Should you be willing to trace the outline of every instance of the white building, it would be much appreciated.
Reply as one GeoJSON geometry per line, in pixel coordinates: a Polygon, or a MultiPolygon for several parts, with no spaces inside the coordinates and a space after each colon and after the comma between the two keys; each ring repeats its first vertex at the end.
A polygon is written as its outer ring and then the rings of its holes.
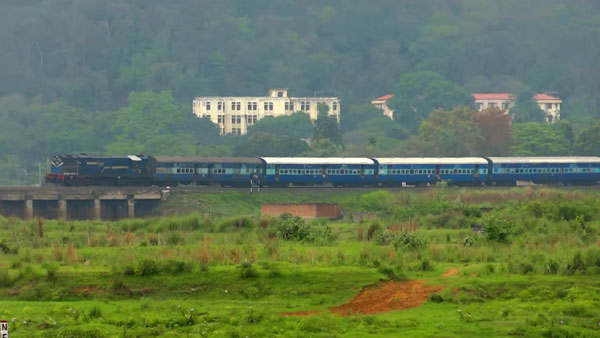
{"type": "Polygon", "coordinates": [[[193,111],[196,116],[210,118],[212,122],[218,125],[221,134],[246,134],[249,126],[253,125],[256,121],[269,116],[275,117],[279,116],[290,115],[295,112],[301,111],[308,114],[312,120],[316,120],[318,115],[317,105],[321,103],[326,104],[329,108],[329,115],[335,117],[339,123],[340,117],[340,100],[336,97],[288,97],[288,93],[287,89],[269,89],[269,96],[261,97],[221,97],[217,96],[207,97],[198,97],[193,100],[193,111]]]}
{"type": "Polygon", "coordinates": [[[560,115],[562,100],[557,97],[545,94],[538,94],[533,97],[535,103],[539,105],[540,109],[546,113],[546,123],[553,123],[560,120],[560,115]]]}
{"type": "Polygon", "coordinates": [[[478,111],[482,111],[486,109],[493,108],[497,108],[506,113],[515,105],[516,101],[516,95],[508,93],[473,93],[475,107],[478,111]]]}
{"type": "Polygon", "coordinates": [[[371,101],[371,104],[375,106],[377,108],[382,110],[384,115],[385,116],[393,120],[394,118],[393,116],[394,110],[389,108],[387,105],[387,101],[392,98],[393,98],[394,94],[387,94],[385,95],[377,98],[371,101]]]}

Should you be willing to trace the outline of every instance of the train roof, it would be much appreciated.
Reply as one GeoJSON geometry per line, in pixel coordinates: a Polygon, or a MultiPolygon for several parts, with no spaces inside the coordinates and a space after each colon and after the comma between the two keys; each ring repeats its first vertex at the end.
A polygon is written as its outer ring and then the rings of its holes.
{"type": "Polygon", "coordinates": [[[336,164],[340,164],[365,165],[374,165],[374,161],[372,159],[364,157],[359,158],[351,157],[262,157],[261,159],[265,161],[268,164],[315,164],[319,165],[336,164]]]}
{"type": "Polygon", "coordinates": [[[442,157],[436,158],[432,157],[422,158],[409,157],[403,158],[376,158],[372,158],[380,164],[384,165],[403,164],[433,164],[437,165],[452,164],[482,164],[487,165],[488,161],[481,157],[442,157]]]}
{"type": "Polygon", "coordinates": [[[570,157],[487,157],[494,163],[500,164],[507,163],[530,163],[534,164],[557,163],[600,163],[600,157],[593,157],[575,156],[570,157]]]}
{"type": "Polygon", "coordinates": [[[121,155],[117,156],[105,155],[99,155],[77,154],[71,155],[69,154],[60,154],[53,157],[59,157],[64,159],[68,158],[73,159],[128,159],[134,161],[141,161],[149,158],[148,156],[140,155],[121,155]]]}
{"type": "Polygon", "coordinates": [[[259,158],[249,157],[208,157],[168,156],[157,156],[155,158],[157,162],[166,163],[239,163],[260,164],[262,163],[259,158]]]}

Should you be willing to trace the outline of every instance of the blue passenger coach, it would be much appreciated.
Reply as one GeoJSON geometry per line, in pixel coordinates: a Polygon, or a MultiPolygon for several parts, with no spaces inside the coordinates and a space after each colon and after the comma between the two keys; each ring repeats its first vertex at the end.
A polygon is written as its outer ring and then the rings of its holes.
{"type": "Polygon", "coordinates": [[[264,157],[260,159],[264,162],[265,171],[264,180],[265,185],[277,186],[300,185],[314,185],[331,184],[335,186],[352,186],[375,185],[375,165],[374,161],[368,158],[319,158],[315,157],[309,158],[275,157],[264,157]]]}
{"type": "Polygon", "coordinates": [[[566,184],[594,184],[600,182],[600,157],[486,157],[490,161],[492,180],[497,184],[513,185],[520,181],[525,181],[543,184],[553,183],[557,184],[561,183],[566,184]]]}
{"type": "Polygon", "coordinates": [[[162,157],[160,156],[156,158],[156,165],[155,182],[162,185],[177,185],[181,184],[190,185],[210,185],[233,186],[249,186],[252,180],[258,180],[262,173],[262,162],[257,158],[235,157],[162,157]]]}
{"type": "Polygon", "coordinates": [[[479,185],[488,180],[488,160],[478,157],[464,157],[462,158],[372,158],[378,165],[378,182],[382,185],[387,186],[406,185],[429,185],[434,184],[439,181],[446,181],[461,185],[479,185]]]}

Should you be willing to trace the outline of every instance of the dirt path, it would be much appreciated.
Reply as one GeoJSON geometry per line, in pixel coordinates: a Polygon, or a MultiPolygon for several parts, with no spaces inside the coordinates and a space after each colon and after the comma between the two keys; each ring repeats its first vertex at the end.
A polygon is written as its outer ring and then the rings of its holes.
{"type": "Polygon", "coordinates": [[[347,303],[330,309],[331,312],[341,315],[375,314],[418,307],[428,300],[431,294],[439,292],[445,288],[445,286],[430,286],[424,285],[424,281],[416,280],[402,282],[387,282],[381,283],[373,287],[369,287],[364,289],[347,303]]]}
{"type": "MultiPolygon", "coordinates": [[[[424,284],[426,280],[412,280],[403,282],[381,282],[375,285],[366,287],[358,294],[351,299],[348,303],[330,308],[329,311],[342,316],[354,315],[375,314],[418,307],[428,300],[431,294],[439,292],[446,287],[442,285],[430,286],[424,284]]],[[[319,313],[314,309],[313,311],[304,311],[281,313],[281,316],[289,317],[294,316],[309,316],[319,313]]]]}
{"type": "Polygon", "coordinates": [[[441,275],[441,277],[448,277],[455,276],[458,272],[459,270],[456,268],[451,268],[441,275]]]}
{"type": "MultiPolygon", "coordinates": [[[[443,290],[447,286],[441,285],[429,286],[425,284],[428,280],[412,280],[403,282],[381,282],[375,285],[364,288],[346,304],[330,308],[329,311],[336,314],[344,316],[351,315],[374,314],[407,309],[418,307],[428,300],[433,293],[437,293],[443,290]]],[[[309,316],[319,313],[314,310],[312,311],[303,311],[283,313],[281,315],[286,317],[293,316],[309,316]]],[[[451,268],[443,273],[440,277],[449,277],[456,276],[459,270],[456,268],[451,268]]]]}

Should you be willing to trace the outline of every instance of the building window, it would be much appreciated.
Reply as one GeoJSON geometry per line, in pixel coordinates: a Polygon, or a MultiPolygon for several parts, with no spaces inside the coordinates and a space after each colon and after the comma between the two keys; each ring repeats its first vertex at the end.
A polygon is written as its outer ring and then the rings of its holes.
{"type": "Polygon", "coordinates": [[[256,123],[257,119],[257,115],[248,115],[247,117],[247,121],[248,125],[252,125],[252,124],[256,123]]]}
{"type": "Polygon", "coordinates": [[[232,124],[240,124],[242,120],[242,116],[240,115],[232,115],[232,124]]]}
{"type": "Polygon", "coordinates": [[[240,111],[241,109],[241,102],[232,102],[231,104],[231,108],[234,112],[236,110],[240,111]]]}
{"type": "Polygon", "coordinates": [[[552,104],[548,103],[546,105],[546,109],[549,110],[553,109],[552,108],[552,104]]]}
{"type": "Polygon", "coordinates": [[[217,105],[217,110],[223,110],[224,103],[222,102],[218,102],[217,105]]]}
{"type": "Polygon", "coordinates": [[[257,109],[257,102],[248,102],[247,106],[249,111],[256,111],[257,109]]]}
{"type": "Polygon", "coordinates": [[[232,134],[237,135],[241,135],[241,128],[232,128],[232,134]]]}
{"type": "Polygon", "coordinates": [[[211,105],[210,101],[207,101],[206,104],[206,110],[211,110],[211,105]]]}
{"type": "Polygon", "coordinates": [[[283,97],[283,92],[279,91],[277,95],[279,97],[283,97]]]}
{"type": "Polygon", "coordinates": [[[337,102],[333,102],[333,106],[332,110],[335,111],[337,111],[338,107],[338,103],[337,102]]]}
{"type": "Polygon", "coordinates": [[[285,110],[288,111],[293,111],[294,109],[294,103],[292,102],[285,102],[285,110]]]}
{"type": "Polygon", "coordinates": [[[301,110],[304,111],[309,111],[310,109],[310,102],[306,101],[302,101],[304,102],[301,102],[301,110]]]}
{"type": "Polygon", "coordinates": [[[508,110],[509,108],[509,102],[505,102],[502,104],[502,108],[505,110],[508,110]]]}
{"type": "Polygon", "coordinates": [[[490,102],[489,104],[488,102],[488,108],[496,108],[497,106],[498,105],[494,102],[490,102]]]}
{"type": "Polygon", "coordinates": [[[264,102],[264,110],[267,111],[273,111],[273,102],[264,102]]]}
{"type": "Polygon", "coordinates": [[[224,115],[218,115],[218,124],[220,124],[224,123],[224,115]]]}

